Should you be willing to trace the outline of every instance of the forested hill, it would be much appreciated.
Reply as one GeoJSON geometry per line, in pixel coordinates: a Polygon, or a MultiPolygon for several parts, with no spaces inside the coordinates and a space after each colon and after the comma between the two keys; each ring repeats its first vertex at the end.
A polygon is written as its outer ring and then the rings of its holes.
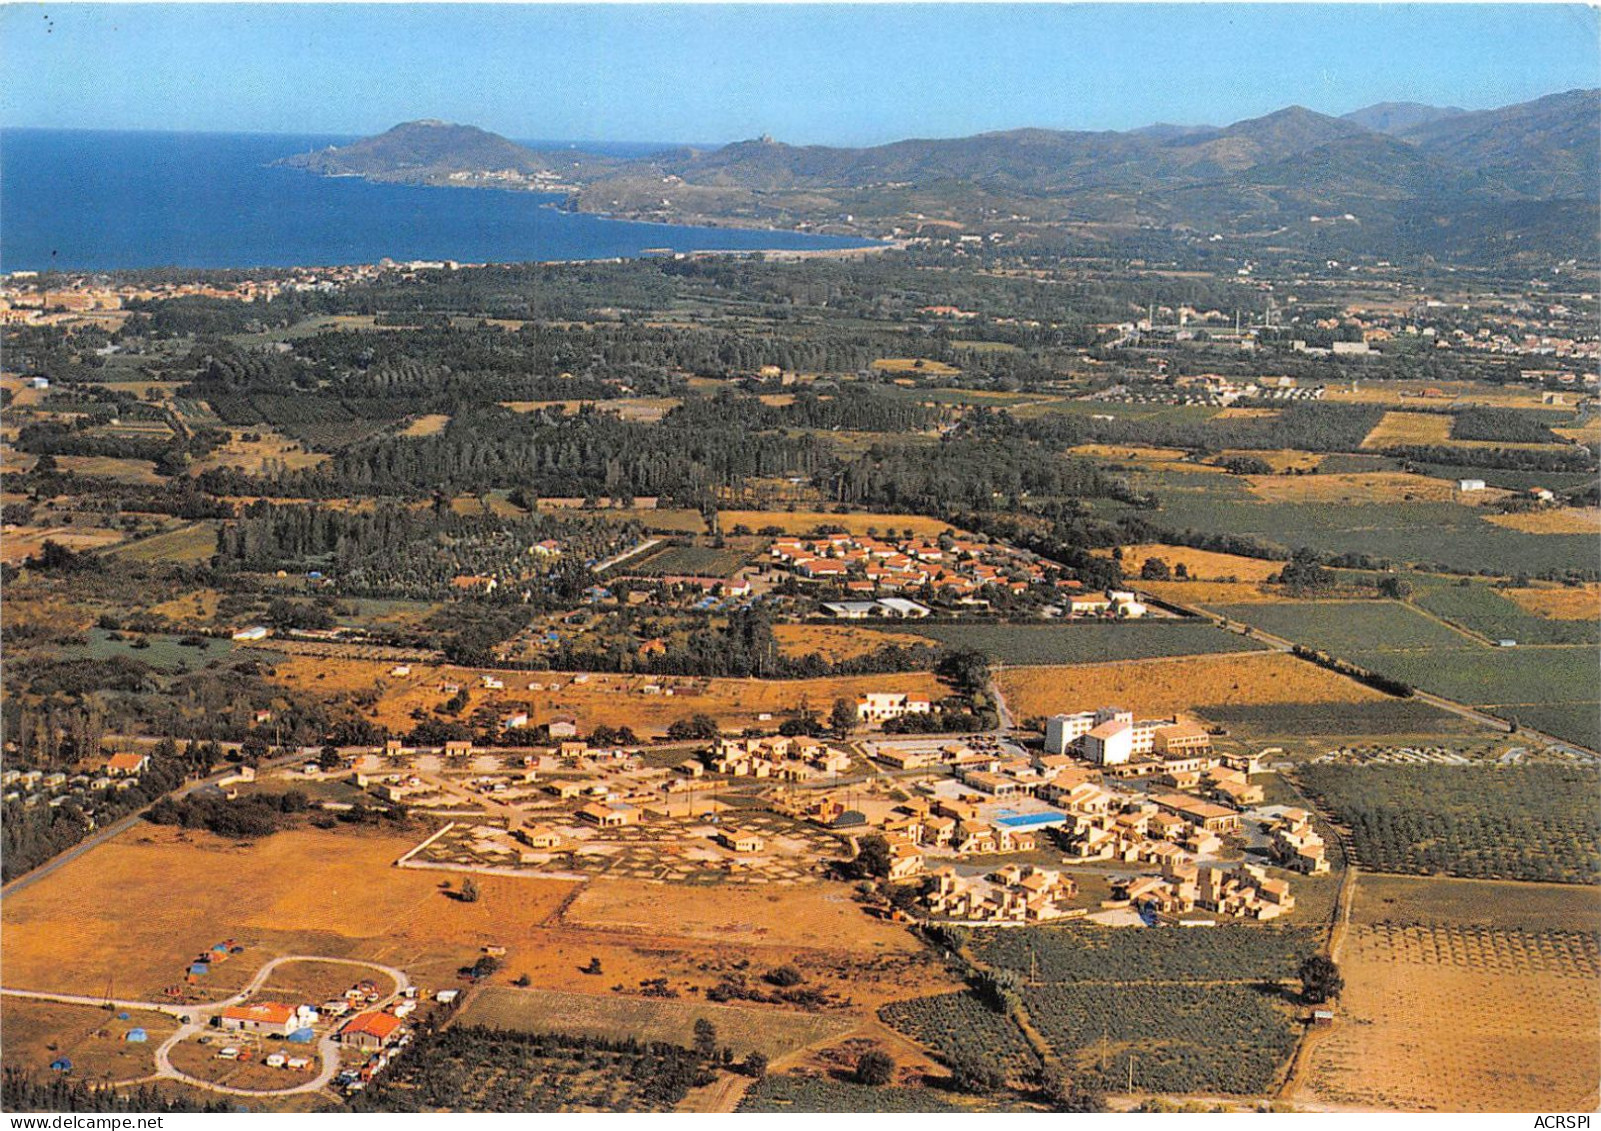
{"type": "Polygon", "coordinates": [[[544,154],[472,127],[427,121],[407,123],[355,144],[286,159],[283,163],[321,173],[429,183],[510,184],[546,188],[559,179],[573,209],[658,220],[700,220],[884,235],[916,233],[929,221],[982,231],[1060,229],[1063,224],[1272,242],[1328,254],[1434,254],[1457,258],[1517,251],[1588,257],[1601,172],[1601,91],[1583,89],[1484,112],[1385,103],[1337,118],[1297,106],[1223,127],[1151,128],[1123,133],[1020,129],[956,139],[913,139],[867,148],[793,146],[765,137],[712,149],[678,148],[628,160],[567,151],[544,154]]]}

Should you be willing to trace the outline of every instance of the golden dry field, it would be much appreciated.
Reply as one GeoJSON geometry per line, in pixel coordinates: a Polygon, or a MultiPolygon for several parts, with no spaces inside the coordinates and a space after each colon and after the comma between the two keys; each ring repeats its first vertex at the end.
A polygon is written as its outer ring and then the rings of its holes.
{"type": "Polygon", "coordinates": [[[195,991],[213,1000],[237,991],[268,958],[296,954],[367,959],[403,966],[416,977],[442,979],[489,942],[511,944],[554,913],[573,888],[572,881],[487,875],[477,877],[482,897],[469,905],[443,894],[440,874],[391,867],[427,833],[423,828],[407,833],[301,829],[242,844],[203,833],[140,824],[27,887],[6,895],[0,910],[6,944],[6,986],[99,996],[114,978],[118,998],[159,1001],[164,988],[182,982],[189,957],[229,937],[248,948],[204,977],[195,991]]]}
{"type": "Polygon", "coordinates": [[[197,589],[187,591],[151,607],[150,612],[180,623],[201,623],[211,621],[216,615],[220,594],[215,589],[197,589]]]}
{"type": "Polygon", "coordinates": [[[1323,1104],[1384,1110],[1463,1111],[1594,1110],[1601,1076],[1601,959],[1594,930],[1598,890],[1587,887],[1363,876],[1358,883],[1353,920],[1338,957],[1346,981],[1334,1029],[1313,1039],[1304,1096],[1323,1104]]]}
{"type": "Polygon", "coordinates": [[[908,373],[919,373],[931,375],[948,376],[959,374],[960,369],[932,359],[910,358],[897,358],[880,358],[872,363],[872,368],[885,372],[908,373]]]}
{"type": "MultiPolygon", "coordinates": [[[[1319,466],[1325,458],[1323,454],[1292,449],[1264,450],[1231,450],[1221,451],[1212,461],[1219,463],[1232,458],[1253,458],[1262,460],[1272,467],[1275,473],[1282,473],[1293,470],[1308,471],[1319,466]]],[[[1249,412],[1270,412],[1277,416],[1278,410],[1239,410],[1249,412]]]]}
{"type": "Polygon", "coordinates": [[[443,431],[453,417],[447,414],[427,414],[416,418],[407,425],[399,434],[405,437],[423,437],[435,435],[443,431]]]}
{"type": "Polygon", "coordinates": [[[1199,582],[1175,581],[1139,581],[1139,589],[1159,598],[1188,605],[1213,606],[1247,603],[1262,603],[1283,601],[1289,599],[1282,594],[1265,588],[1260,583],[1207,581],[1199,582]]]}
{"type": "Polygon", "coordinates": [[[494,494],[485,494],[484,496],[468,495],[457,496],[451,500],[451,508],[454,513],[462,515],[482,515],[498,517],[518,517],[527,513],[502,496],[494,494]]]}
{"type": "Polygon", "coordinates": [[[948,690],[929,672],[778,681],[554,672],[502,672],[412,663],[409,676],[392,676],[389,662],[297,656],[278,666],[274,678],[287,685],[319,695],[377,693],[378,699],[368,716],[380,725],[401,733],[416,725],[410,714],[417,706],[429,711],[451,697],[440,685],[449,682],[469,692],[469,712],[486,703],[527,706],[535,725],[559,714],[574,717],[582,733],[598,725],[629,726],[643,737],[663,732],[673,722],[697,713],[710,714],[726,730],[758,725],[762,713],[777,718],[806,702],[814,710],[825,713],[836,697],[854,698],[869,691],[895,691],[941,698],[948,690]],[[489,673],[504,681],[505,689],[484,689],[481,678],[489,673]]]}
{"type": "Polygon", "coordinates": [[[1516,513],[1485,515],[1486,520],[1503,527],[1531,534],[1593,534],[1601,532],[1601,508],[1589,507],[1539,510],[1516,513]]]}
{"type": "Polygon", "coordinates": [[[52,541],[75,551],[98,550],[121,542],[126,536],[121,530],[81,525],[67,526],[11,526],[0,533],[0,561],[15,564],[38,553],[46,541],[52,541]]]}
{"type": "Polygon", "coordinates": [[[22,1067],[43,1077],[52,1061],[63,1056],[73,1061],[73,1078],[93,1082],[133,1081],[154,1072],[153,1049],[179,1027],[175,1018],[157,1012],[109,1010],[87,1005],[71,1005],[6,996],[0,999],[0,1028],[4,1033],[4,1058],[6,1065],[22,1067]],[[147,1030],[147,1042],[127,1042],[126,1035],[135,1028],[147,1030]],[[126,1020],[118,1016],[122,1011],[130,1014],[126,1020]]]}
{"type": "Polygon", "coordinates": [[[1543,403],[1540,391],[1473,382],[1455,381],[1363,381],[1354,392],[1348,387],[1332,383],[1326,391],[1325,399],[1334,402],[1406,406],[1424,403],[1434,406],[1446,406],[1459,399],[1475,404],[1512,408],[1541,408],[1543,403]],[[1435,391],[1426,397],[1422,396],[1425,389],[1435,391]]]}
{"type": "Polygon", "coordinates": [[[1361,443],[1363,449],[1379,449],[1390,446],[1440,444],[1449,443],[1453,417],[1444,414],[1392,411],[1386,413],[1361,443]]]}
{"type": "Polygon", "coordinates": [[[1283,653],[1254,653],[1249,655],[1184,657],[1103,664],[1005,669],[996,676],[1012,712],[1019,718],[1095,709],[1109,704],[1132,710],[1137,717],[1168,715],[1210,705],[1253,705],[1283,703],[1370,702],[1388,698],[1376,691],[1283,653]]]}
{"type": "Polygon", "coordinates": [[[251,429],[248,434],[259,437],[254,440],[245,440],[246,432],[232,431],[228,442],[189,467],[189,474],[196,475],[218,468],[233,468],[252,475],[263,475],[269,465],[278,464],[291,471],[313,467],[331,458],[328,454],[309,451],[297,441],[278,433],[263,429],[251,429]]]}
{"type": "Polygon", "coordinates": [[[1068,450],[1070,454],[1131,465],[1145,470],[1227,474],[1221,467],[1188,459],[1189,453],[1181,449],[1154,447],[1141,445],[1088,443],[1076,445],[1068,450]]]}
{"type": "Polygon", "coordinates": [[[56,457],[57,466],[63,471],[85,476],[107,478],[122,482],[151,485],[163,483],[162,478],[156,474],[153,461],[102,456],[61,455],[56,457]]]}
{"type": "Polygon", "coordinates": [[[736,525],[745,525],[755,532],[771,526],[780,528],[787,534],[806,534],[821,526],[839,527],[855,535],[866,534],[869,528],[876,529],[880,535],[898,534],[910,528],[916,536],[934,536],[953,529],[948,523],[921,515],[871,512],[836,514],[819,511],[775,511],[719,510],[719,517],[724,531],[730,531],[736,525]]]}
{"type": "Polygon", "coordinates": [[[1231,406],[1223,409],[1213,419],[1223,420],[1236,419],[1275,419],[1282,415],[1282,409],[1262,407],[1231,406]]]}
{"type": "Polygon", "coordinates": [[[930,639],[912,634],[878,630],[867,631],[842,625],[812,624],[781,624],[773,626],[773,634],[779,645],[781,653],[787,657],[797,657],[818,652],[831,661],[855,658],[889,645],[913,646],[931,644],[930,639]]]}
{"type": "Polygon", "coordinates": [[[1582,425],[1566,427],[1553,427],[1552,431],[1557,435],[1574,442],[1593,444],[1601,441],[1601,417],[1592,417],[1582,425]]]}
{"type": "Polygon", "coordinates": [[[1601,585],[1591,583],[1579,587],[1517,588],[1499,590],[1502,594],[1530,613],[1556,620],[1601,620],[1601,585]]]}
{"type": "MultiPolygon", "coordinates": [[[[1220,580],[1231,577],[1242,582],[1262,581],[1279,573],[1284,564],[1280,562],[1164,544],[1142,544],[1122,547],[1124,574],[1135,576],[1149,557],[1160,558],[1173,568],[1183,563],[1191,577],[1198,581],[1220,580]]],[[[1190,593],[1193,587],[1180,583],[1181,587],[1172,591],[1176,594],[1190,593]]],[[[1110,551],[1095,551],[1099,556],[1110,556],[1110,551]]],[[[1149,587],[1143,581],[1141,587],[1149,587]]]]}
{"type": "Polygon", "coordinates": [[[1389,504],[1414,501],[1447,502],[1484,505],[1505,498],[1510,492],[1492,488],[1465,494],[1459,492],[1452,481],[1404,472],[1362,472],[1298,476],[1246,476],[1252,495],[1266,502],[1305,504],[1389,504]]]}

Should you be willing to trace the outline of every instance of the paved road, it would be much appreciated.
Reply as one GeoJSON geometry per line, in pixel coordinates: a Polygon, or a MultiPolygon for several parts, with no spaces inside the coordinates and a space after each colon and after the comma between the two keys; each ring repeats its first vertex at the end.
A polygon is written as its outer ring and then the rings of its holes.
{"type": "MultiPolygon", "coordinates": [[[[113,1000],[109,1003],[117,1008],[158,1012],[177,1018],[180,1022],[179,1029],[155,1050],[156,1078],[170,1079],[218,1093],[250,1097],[283,1096],[317,1091],[327,1086],[339,1070],[339,1047],[332,1030],[317,1043],[322,1067],[315,1078],[287,1088],[270,1090],[240,1088],[203,1080],[186,1074],[171,1064],[170,1052],[176,1045],[209,1027],[211,1020],[225,1009],[248,999],[264,985],[276,969],[283,964],[300,961],[344,965],[379,971],[394,982],[394,991],[371,1008],[381,1009],[399,997],[411,984],[408,976],[399,969],[368,961],[311,955],[289,955],[271,959],[260,968],[243,989],[226,999],[206,1005],[175,1005],[169,1002],[156,1002],[113,1000]]],[[[83,995],[61,994],[12,988],[0,988],[1,995],[104,1008],[107,999],[83,995]]]]}

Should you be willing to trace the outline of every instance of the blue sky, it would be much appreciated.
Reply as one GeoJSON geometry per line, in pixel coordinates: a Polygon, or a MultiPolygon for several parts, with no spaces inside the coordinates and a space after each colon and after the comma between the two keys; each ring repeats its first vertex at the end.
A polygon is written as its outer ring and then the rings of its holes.
{"type": "Polygon", "coordinates": [[[12,5],[0,6],[6,81],[0,88],[0,126],[366,134],[421,116],[469,122],[515,138],[719,143],[766,133],[793,143],[860,144],[1020,127],[1123,130],[1157,121],[1222,124],[1296,104],[1336,115],[1377,101],[1417,101],[1484,109],[1571,88],[1601,86],[1601,13],[1579,5],[999,5],[438,5],[12,5]]]}

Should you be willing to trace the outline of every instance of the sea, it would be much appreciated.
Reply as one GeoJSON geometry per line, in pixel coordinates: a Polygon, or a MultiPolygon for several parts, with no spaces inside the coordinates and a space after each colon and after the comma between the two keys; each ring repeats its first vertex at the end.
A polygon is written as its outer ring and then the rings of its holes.
{"type": "MultiPolygon", "coordinates": [[[[818,250],[868,246],[866,241],[789,232],[651,224],[559,211],[559,196],[524,191],[390,185],[271,166],[279,158],[353,140],[331,136],[8,129],[0,132],[0,272],[27,270],[106,271],[157,267],[210,268],[347,265],[391,260],[453,260],[466,263],[552,261],[634,257],[660,251],[818,250]]],[[[612,146],[609,152],[636,156],[653,146],[612,146]]]]}

